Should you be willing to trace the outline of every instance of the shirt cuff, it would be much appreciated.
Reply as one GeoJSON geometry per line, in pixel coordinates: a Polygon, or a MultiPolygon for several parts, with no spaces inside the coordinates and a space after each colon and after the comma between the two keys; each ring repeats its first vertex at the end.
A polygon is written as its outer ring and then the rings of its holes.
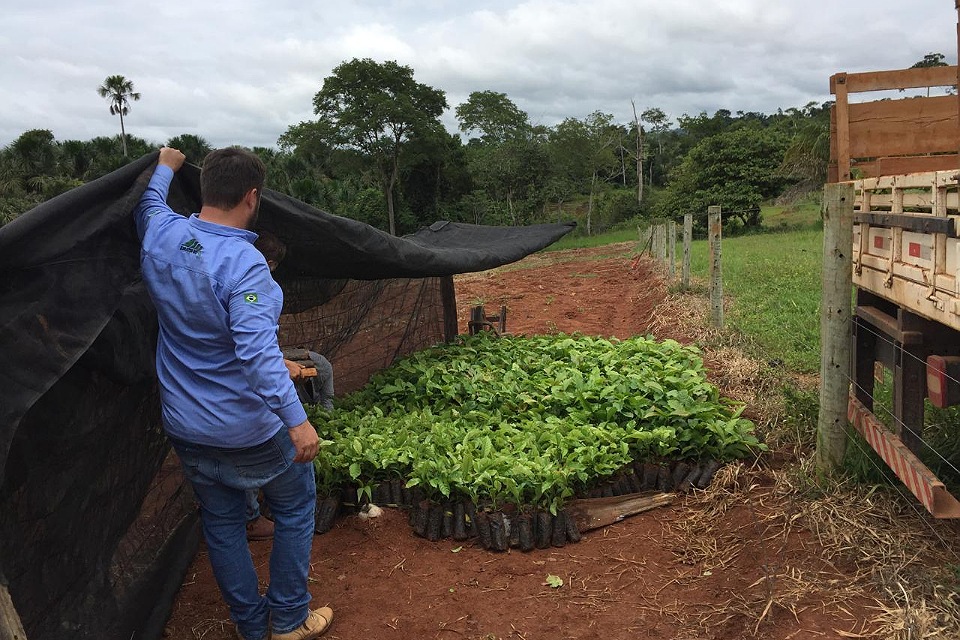
{"type": "Polygon", "coordinates": [[[158,164],[154,172],[155,175],[159,174],[168,179],[168,182],[172,180],[174,173],[173,169],[165,165],[160,165],[158,164]]]}
{"type": "Polygon", "coordinates": [[[298,401],[282,407],[276,413],[282,421],[285,427],[290,428],[296,427],[308,419],[303,405],[298,401]]]}

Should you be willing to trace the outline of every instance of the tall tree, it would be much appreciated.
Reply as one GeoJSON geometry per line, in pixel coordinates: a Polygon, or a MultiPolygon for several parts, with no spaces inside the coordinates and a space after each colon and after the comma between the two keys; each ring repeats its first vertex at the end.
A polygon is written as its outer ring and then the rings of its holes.
{"type": "Polygon", "coordinates": [[[608,180],[620,167],[615,144],[621,139],[622,129],[612,121],[614,116],[597,111],[582,120],[568,118],[556,126],[550,136],[550,153],[552,162],[558,173],[570,180],[589,193],[586,226],[587,235],[592,235],[592,219],[595,199],[600,183],[608,180]]]}
{"type": "Polygon", "coordinates": [[[725,131],[732,126],[735,121],[731,112],[726,109],[718,109],[713,116],[708,116],[706,112],[702,111],[696,116],[684,114],[676,118],[680,128],[684,134],[684,142],[686,146],[684,153],[695,146],[702,140],[725,131]]]}
{"type": "Polygon", "coordinates": [[[652,107],[643,111],[640,116],[641,121],[648,123],[651,127],[651,133],[657,144],[657,152],[654,156],[651,152],[648,164],[648,182],[652,185],[654,181],[654,163],[655,159],[662,167],[663,163],[664,149],[663,145],[665,134],[669,131],[671,124],[670,120],[664,111],[657,107],[652,107]]]}
{"type": "Polygon", "coordinates": [[[176,136],[167,141],[167,146],[180,150],[186,157],[186,161],[192,164],[199,166],[207,155],[212,149],[209,143],[203,137],[188,133],[176,136]]]}
{"type": "Polygon", "coordinates": [[[528,114],[521,110],[503,93],[488,90],[472,92],[466,101],[455,108],[460,130],[465,133],[477,132],[481,133],[481,141],[488,144],[499,144],[526,136],[530,129],[528,114]]]}
{"type": "Polygon", "coordinates": [[[760,223],[759,206],[763,200],[778,195],[788,181],[778,171],[789,141],[787,135],[772,128],[754,125],[730,129],[703,139],[690,151],[679,166],[672,173],[670,182],[660,206],[662,214],[669,217],[688,212],[692,213],[705,211],[709,205],[721,205],[724,210],[724,223],[737,218],[743,227],[757,227],[760,223]]]}
{"type": "Polygon", "coordinates": [[[459,136],[443,130],[433,136],[412,138],[403,156],[399,179],[405,203],[410,209],[411,221],[415,223],[415,228],[431,224],[439,219],[451,219],[450,211],[454,210],[453,205],[472,189],[471,177],[468,170],[465,151],[459,136]]]}
{"type": "Polygon", "coordinates": [[[644,180],[643,179],[644,136],[644,129],[637,114],[635,102],[631,100],[631,104],[633,111],[636,136],[636,150],[635,159],[638,185],[637,186],[637,201],[638,205],[642,205],[644,180]]]}
{"type": "Polygon", "coordinates": [[[27,177],[34,178],[53,175],[55,173],[58,156],[58,146],[52,132],[46,129],[33,129],[25,132],[9,145],[9,149],[21,164],[27,177]]]}
{"type": "Polygon", "coordinates": [[[801,109],[791,108],[784,112],[786,122],[779,125],[791,137],[777,173],[786,178],[797,181],[800,189],[811,190],[820,188],[827,179],[829,156],[830,126],[830,115],[831,101],[823,104],[811,102],[801,109]]]}
{"type": "Polygon", "coordinates": [[[466,149],[469,169],[475,183],[484,189],[490,199],[499,206],[505,207],[506,219],[498,222],[516,225],[523,223],[531,209],[531,200],[541,194],[541,189],[548,173],[548,160],[544,146],[535,137],[514,139],[498,145],[470,144],[466,149]]]}
{"type": "Polygon", "coordinates": [[[121,138],[123,155],[127,156],[126,136],[123,118],[129,113],[129,101],[139,101],[141,96],[140,92],[135,92],[133,82],[120,75],[112,75],[107,77],[103,83],[97,90],[98,94],[109,101],[111,115],[119,115],[121,127],[121,138]]]}
{"type": "Polygon", "coordinates": [[[938,52],[932,52],[927,54],[919,61],[913,64],[910,68],[924,68],[931,67],[948,66],[948,64],[945,60],[945,55],[938,52]]]}
{"type": "Polygon", "coordinates": [[[471,138],[465,149],[474,183],[485,191],[488,205],[484,210],[507,214],[497,221],[516,225],[532,210],[532,201],[540,197],[540,187],[545,180],[547,169],[545,150],[539,140],[540,136],[530,124],[528,115],[517,107],[505,94],[488,90],[472,92],[466,101],[455,108],[461,132],[480,136],[471,138]]]}
{"type": "Polygon", "coordinates": [[[400,155],[406,142],[414,135],[426,135],[443,127],[438,118],[448,106],[443,92],[415,81],[412,68],[390,61],[379,63],[371,59],[355,59],[337,66],[313,99],[314,112],[319,118],[314,127],[322,137],[335,146],[357,149],[369,156],[375,165],[387,204],[389,232],[396,235],[394,190],[398,180],[400,155]]]}

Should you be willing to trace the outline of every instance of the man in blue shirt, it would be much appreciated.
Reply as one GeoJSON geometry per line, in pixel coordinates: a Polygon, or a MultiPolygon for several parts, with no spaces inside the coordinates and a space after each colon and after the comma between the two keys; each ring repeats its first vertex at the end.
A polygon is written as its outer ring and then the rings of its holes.
{"type": "Polygon", "coordinates": [[[261,640],[272,634],[273,640],[312,640],[327,630],[334,614],[328,606],[309,611],[310,594],[307,588],[316,496],[312,462],[317,453],[318,438],[297,396],[277,343],[277,327],[283,299],[261,253],[252,245],[258,236],[248,230],[255,225],[265,176],[264,164],[253,154],[238,148],[219,149],[206,157],[201,175],[202,210],[186,219],[165,204],[170,182],[185,160],[176,149],[163,148],[149,184],[134,213],[141,244],[141,271],[159,317],[159,337],[156,358],[164,426],[200,504],[202,525],[214,574],[242,639],[261,640]],[[270,584],[265,596],[259,595],[258,580],[246,541],[246,490],[261,488],[274,517],[275,532],[270,564],[270,584]]]}

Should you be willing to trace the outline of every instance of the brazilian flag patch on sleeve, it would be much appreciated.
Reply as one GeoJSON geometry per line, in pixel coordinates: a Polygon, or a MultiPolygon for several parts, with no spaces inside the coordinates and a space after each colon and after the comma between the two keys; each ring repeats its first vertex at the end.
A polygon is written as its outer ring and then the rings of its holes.
{"type": "Polygon", "coordinates": [[[258,294],[254,292],[249,292],[244,294],[244,301],[250,304],[254,304],[258,302],[258,294]]]}

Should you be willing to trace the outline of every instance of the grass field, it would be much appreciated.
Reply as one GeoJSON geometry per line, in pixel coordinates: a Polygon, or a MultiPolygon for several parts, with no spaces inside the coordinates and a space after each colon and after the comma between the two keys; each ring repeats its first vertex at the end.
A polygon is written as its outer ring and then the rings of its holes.
{"type": "MultiPolygon", "coordinates": [[[[820,225],[819,203],[812,199],[788,206],[762,207],[763,232],[724,238],[722,252],[724,292],[728,300],[727,325],[747,337],[756,347],[755,358],[782,361],[792,370],[811,374],[819,370],[819,339],[820,273],[822,258],[822,229],[820,225]]],[[[590,247],[619,242],[638,242],[636,227],[593,236],[566,237],[551,246],[550,250],[590,247]]],[[[706,240],[695,240],[692,247],[691,268],[694,278],[705,282],[708,276],[708,246],[706,240]]],[[[677,253],[682,250],[678,242],[677,253]]]]}
{"type": "MultiPolygon", "coordinates": [[[[822,258],[822,231],[816,228],[796,231],[751,235],[723,239],[722,248],[722,266],[725,297],[730,297],[726,318],[728,325],[756,343],[758,353],[752,354],[766,360],[781,359],[791,370],[807,373],[819,371],[819,314],[821,290],[820,277],[822,258]]],[[[707,280],[709,273],[707,241],[694,241],[691,253],[691,271],[694,276],[707,280]]]]}

